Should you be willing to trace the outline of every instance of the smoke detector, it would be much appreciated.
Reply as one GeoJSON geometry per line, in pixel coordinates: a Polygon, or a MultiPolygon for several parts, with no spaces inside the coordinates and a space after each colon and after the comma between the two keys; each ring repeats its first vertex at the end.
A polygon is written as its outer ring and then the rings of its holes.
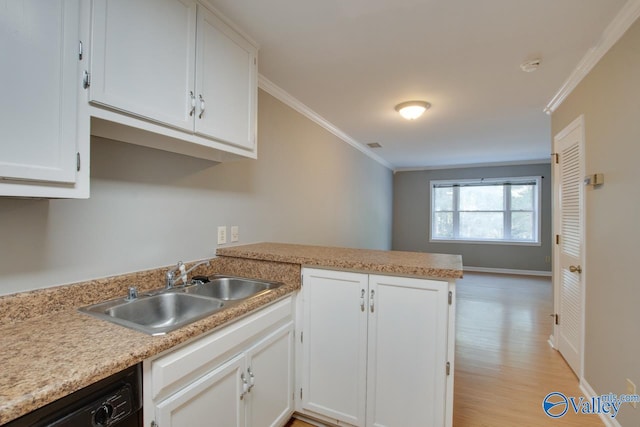
{"type": "Polygon", "coordinates": [[[524,62],[520,65],[520,68],[525,72],[531,72],[536,71],[539,67],[541,63],[541,59],[537,57],[537,59],[528,60],[524,62]]]}

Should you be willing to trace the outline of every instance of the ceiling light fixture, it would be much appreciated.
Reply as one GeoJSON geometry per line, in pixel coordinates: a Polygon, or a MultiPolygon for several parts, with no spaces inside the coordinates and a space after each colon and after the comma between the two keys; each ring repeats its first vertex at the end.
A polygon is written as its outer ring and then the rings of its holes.
{"type": "Polygon", "coordinates": [[[431,107],[430,103],[423,101],[408,101],[396,105],[395,110],[404,118],[408,120],[414,120],[421,116],[425,111],[431,107]]]}

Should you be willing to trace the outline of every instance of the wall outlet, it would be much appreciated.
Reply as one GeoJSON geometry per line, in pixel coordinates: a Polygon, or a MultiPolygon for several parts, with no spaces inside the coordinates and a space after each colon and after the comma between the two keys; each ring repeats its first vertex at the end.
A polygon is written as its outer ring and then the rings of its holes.
{"type": "MultiPolygon", "coordinates": [[[[629,395],[636,395],[637,393],[636,385],[629,379],[627,377],[626,382],[626,394],[629,395]]],[[[630,402],[631,406],[635,409],[637,408],[637,402],[633,401],[635,402],[630,402]]]]}
{"type": "Polygon", "coordinates": [[[227,242],[227,227],[225,226],[218,226],[217,233],[217,241],[218,245],[226,244],[227,242]]]}
{"type": "Polygon", "coordinates": [[[239,240],[239,226],[231,226],[231,242],[238,242],[239,240]]]}

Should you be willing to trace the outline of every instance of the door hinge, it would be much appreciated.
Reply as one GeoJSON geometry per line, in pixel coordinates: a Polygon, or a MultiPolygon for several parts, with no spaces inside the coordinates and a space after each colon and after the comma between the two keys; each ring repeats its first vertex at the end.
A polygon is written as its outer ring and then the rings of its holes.
{"type": "Polygon", "coordinates": [[[81,168],[81,157],[79,152],[77,152],[76,161],[76,165],[78,173],[79,172],[81,168]]]}
{"type": "Polygon", "coordinates": [[[303,390],[304,389],[300,388],[300,398],[302,401],[303,397],[303,390]]]}
{"type": "Polygon", "coordinates": [[[561,235],[557,234],[556,233],[555,240],[556,245],[559,245],[560,243],[560,236],[561,235]]]}
{"type": "Polygon", "coordinates": [[[83,44],[81,40],[79,41],[78,54],[78,59],[81,60],[83,59],[83,44]]]}
{"type": "Polygon", "coordinates": [[[553,159],[552,161],[556,164],[559,164],[559,154],[557,153],[552,153],[551,155],[553,159]]]}
{"type": "Polygon", "coordinates": [[[303,331],[301,331],[300,334],[300,340],[302,344],[303,342],[303,331]]]}
{"type": "Polygon", "coordinates": [[[559,325],[559,314],[555,314],[555,325],[559,325]]]}
{"type": "Polygon", "coordinates": [[[446,375],[449,376],[450,374],[450,362],[446,362],[446,375]]]}
{"type": "Polygon", "coordinates": [[[453,295],[452,291],[449,291],[448,294],[448,304],[451,305],[452,305],[453,299],[453,295]]]}

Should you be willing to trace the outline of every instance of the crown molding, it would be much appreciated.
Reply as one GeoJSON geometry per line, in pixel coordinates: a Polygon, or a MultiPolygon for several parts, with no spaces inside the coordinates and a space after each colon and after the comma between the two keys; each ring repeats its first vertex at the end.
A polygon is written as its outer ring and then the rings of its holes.
{"type": "Polygon", "coordinates": [[[268,79],[261,74],[258,75],[258,87],[314,122],[331,133],[388,169],[393,170],[393,165],[367,148],[362,144],[332,124],[300,101],[268,79]]]}
{"type": "Polygon", "coordinates": [[[640,16],[640,0],[628,0],[604,31],[596,45],[589,49],[565,82],[544,109],[545,113],[549,114],[553,113],[608,51],[640,16]]]}

